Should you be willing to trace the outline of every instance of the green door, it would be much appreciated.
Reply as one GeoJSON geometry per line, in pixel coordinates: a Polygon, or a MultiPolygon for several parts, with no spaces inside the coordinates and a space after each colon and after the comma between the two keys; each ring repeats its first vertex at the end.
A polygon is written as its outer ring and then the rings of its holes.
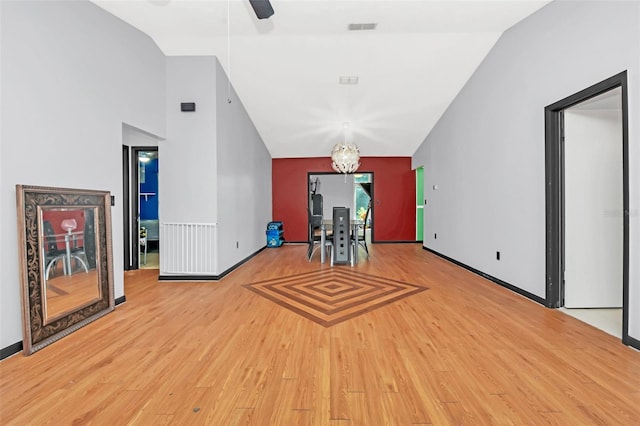
{"type": "Polygon", "coordinates": [[[424,213],[423,215],[424,205],[424,171],[423,167],[418,167],[416,170],[416,237],[416,241],[423,241],[424,213]]]}

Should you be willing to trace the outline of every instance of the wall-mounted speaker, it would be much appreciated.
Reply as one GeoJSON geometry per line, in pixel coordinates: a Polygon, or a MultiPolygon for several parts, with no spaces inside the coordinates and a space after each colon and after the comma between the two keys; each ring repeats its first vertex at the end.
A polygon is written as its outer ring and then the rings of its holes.
{"type": "Polygon", "coordinates": [[[258,19],[266,19],[273,15],[274,11],[271,5],[269,0],[249,0],[252,7],[258,19]]]}
{"type": "Polygon", "coordinates": [[[196,104],[192,102],[190,103],[182,103],[180,104],[182,113],[183,112],[194,112],[196,109],[196,104]]]}

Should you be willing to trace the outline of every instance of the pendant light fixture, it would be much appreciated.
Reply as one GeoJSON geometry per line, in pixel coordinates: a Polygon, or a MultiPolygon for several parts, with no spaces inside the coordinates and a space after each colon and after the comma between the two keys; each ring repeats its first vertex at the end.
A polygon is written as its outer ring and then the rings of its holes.
{"type": "Polygon", "coordinates": [[[357,145],[347,142],[347,136],[346,134],[349,123],[344,121],[343,126],[343,142],[335,145],[331,153],[332,163],[332,167],[337,173],[351,174],[355,172],[360,165],[360,154],[357,145]]]}

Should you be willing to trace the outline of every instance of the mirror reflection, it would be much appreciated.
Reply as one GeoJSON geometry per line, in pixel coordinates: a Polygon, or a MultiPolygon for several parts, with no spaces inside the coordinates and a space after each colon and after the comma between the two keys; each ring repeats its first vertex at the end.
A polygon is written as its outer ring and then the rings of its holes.
{"type": "Polygon", "coordinates": [[[96,261],[99,257],[95,228],[96,207],[78,208],[43,207],[40,211],[39,218],[41,260],[42,258],[41,272],[44,297],[44,320],[46,324],[63,315],[95,302],[101,298],[101,287],[96,261]]]}

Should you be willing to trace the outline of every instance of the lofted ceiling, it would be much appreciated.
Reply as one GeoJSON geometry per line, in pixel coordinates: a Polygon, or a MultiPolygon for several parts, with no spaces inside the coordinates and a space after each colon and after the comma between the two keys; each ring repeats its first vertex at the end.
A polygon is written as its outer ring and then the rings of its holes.
{"type": "Polygon", "coordinates": [[[258,20],[247,0],[92,0],[99,6],[150,36],[167,56],[216,55],[229,76],[232,84],[273,158],[329,156],[334,144],[345,139],[358,145],[363,156],[411,156],[504,31],[546,4],[548,0],[425,0],[421,1],[381,0],[270,0],[276,14],[266,20],[258,20]],[[376,30],[349,30],[349,24],[376,23],[376,30]],[[357,77],[357,84],[340,84],[340,77],[357,77]]]}

